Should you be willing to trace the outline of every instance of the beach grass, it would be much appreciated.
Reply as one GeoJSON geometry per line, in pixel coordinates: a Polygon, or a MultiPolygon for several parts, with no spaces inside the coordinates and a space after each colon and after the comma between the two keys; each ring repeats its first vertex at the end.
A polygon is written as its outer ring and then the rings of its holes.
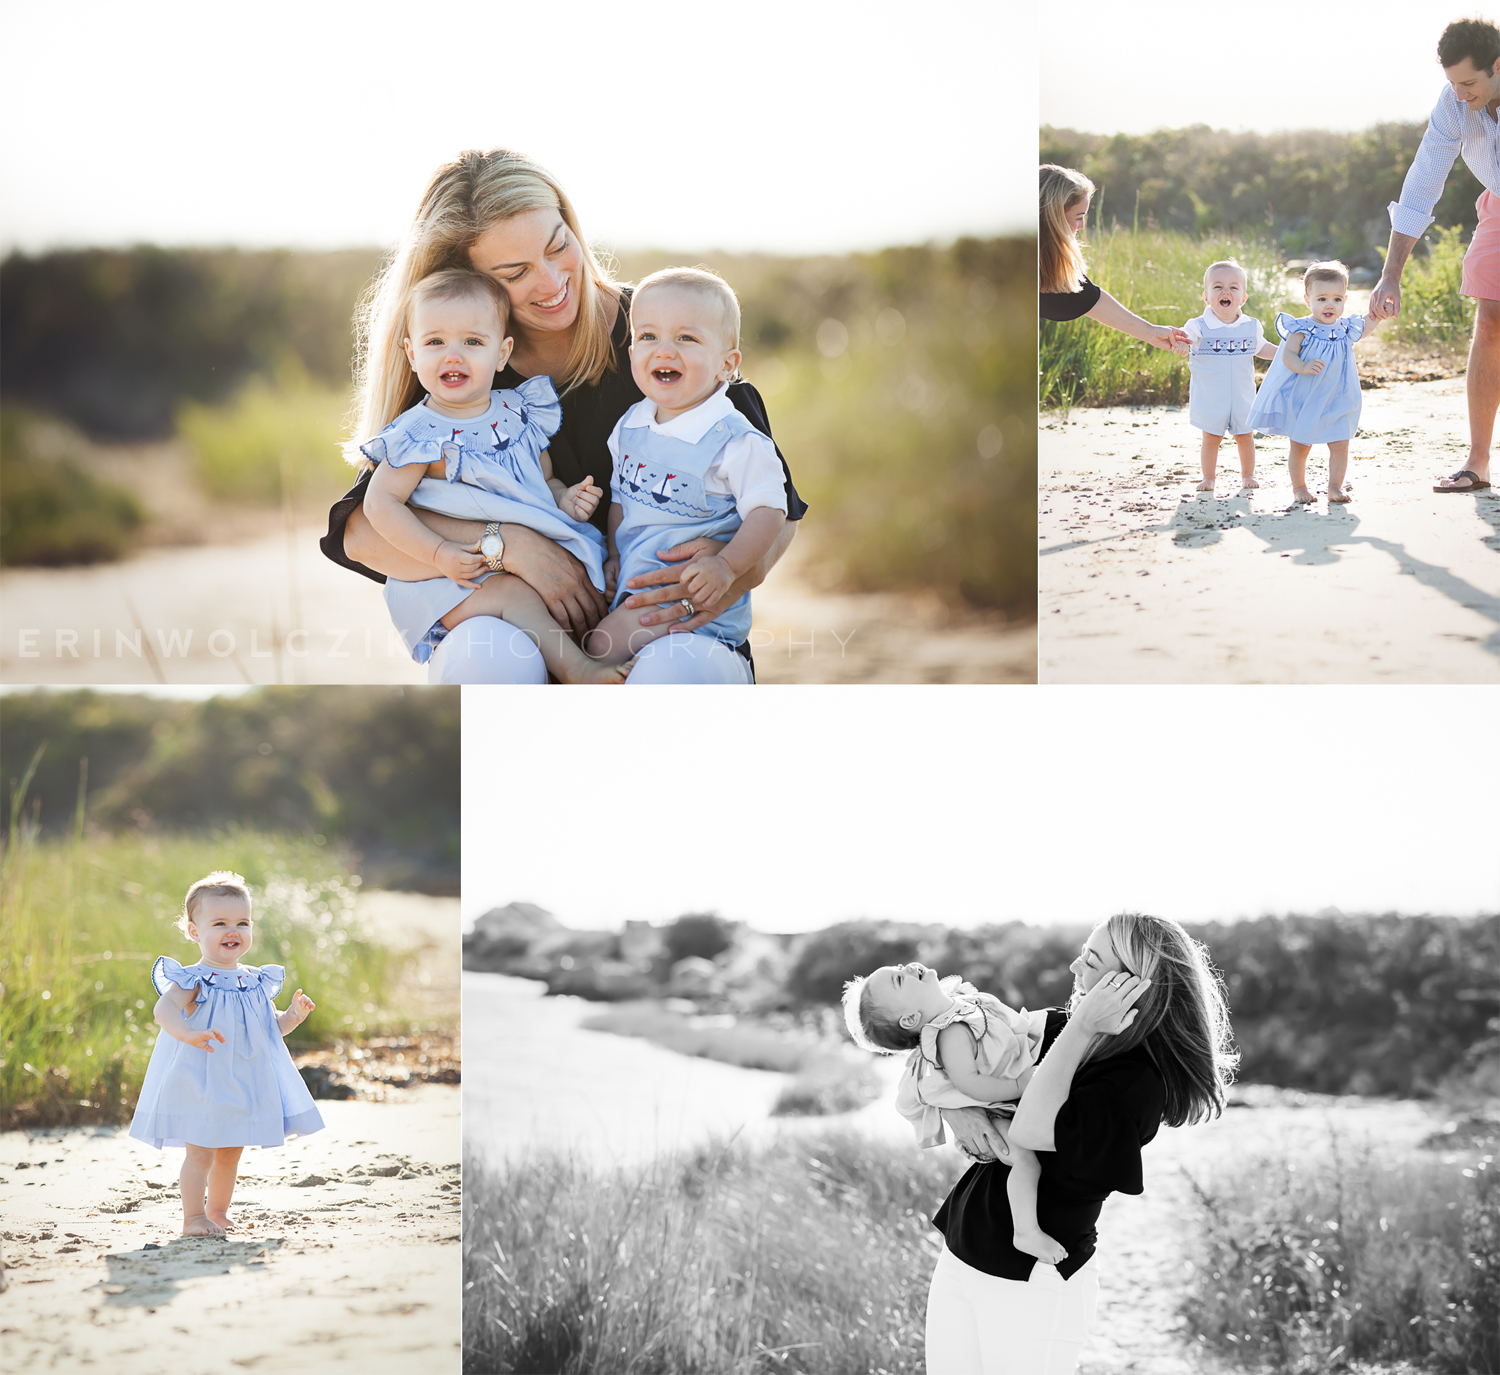
{"type": "Polygon", "coordinates": [[[198,951],[174,926],[187,886],[213,869],[230,868],[246,876],[255,898],[253,964],[284,964],[288,976],[279,1004],[302,986],[318,1009],[288,1040],[293,1049],[345,1037],[408,1031],[409,1020],[387,1001],[401,974],[404,957],[362,937],[353,919],[357,883],[335,853],[313,839],[231,828],[209,836],[161,834],[89,835],[81,824],[65,839],[40,841],[22,805],[15,805],[0,871],[5,933],[0,946],[0,1092],[5,1128],[128,1121],[157,1032],[150,972],[159,954],[192,964],[198,951]]]}
{"type": "MultiPolygon", "coordinates": [[[[1297,277],[1287,277],[1281,253],[1266,241],[1229,233],[1194,235],[1176,231],[1122,227],[1102,228],[1093,218],[1084,240],[1089,275],[1133,312],[1154,323],[1179,326],[1205,309],[1201,294],[1203,269],[1220,258],[1232,258],[1245,265],[1250,283],[1244,313],[1261,321],[1269,340],[1277,342],[1274,324],[1278,310],[1301,316],[1306,311],[1297,277]]],[[[1187,402],[1189,373],[1187,360],[1086,319],[1068,322],[1042,322],[1039,349],[1040,395],[1042,408],[1115,405],[1181,405],[1187,402]]],[[[1416,348],[1462,349],[1472,328],[1473,305],[1458,294],[1463,249],[1456,230],[1435,230],[1432,251],[1410,260],[1403,274],[1401,316],[1382,326],[1378,337],[1416,348]]]]}
{"type": "Polygon", "coordinates": [[[651,1000],[618,1004],[579,1023],[585,1029],[638,1037],[680,1054],[710,1059],[744,1068],[778,1072],[792,1077],[779,1094],[771,1115],[792,1116],[830,1115],[859,1109],[879,1095],[883,1086],[867,1055],[855,1053],[846,1045],[805,1030],[774,1028],[747,1018],[737,1018],[727,1025],[722,1019],[686,1016],[651,1000]]]}
{"type": "Polygon", "coordinates": [[[1425,1153],[1393,1161],[1333,1139],[1325,1156],[1312,1159],[1266,1158],[1238,1163],[1233,1173],[1195,1187],[1202,1216],[1194,1230],[1202,1239],[1202,1252],[1194,1258],[1183,1312],[1197,1341],[1249,1368],[1287,1375],[1322,1375],[1368,1363],[1408,1362],[1430,1370],[1456,1373],[1500,1370],[1500,1185],[1492,1155],[1425,1153]]]}
{"type": "Polygon", "coordinates": [[[845,1132],[824,1132],[755,1148],[724,1142],[632,1170],[600,1169],[569,1155],[537,1154],[499,1169],[468,1157],[464,1177],[464,1367],[471,1372],[611,1372],[653,1375],[757,1375],[788,1371],[822,1375],[922,1375],[925,1293],[940,1244],[929,1218],[961,1169],[950,1153],[900,1148],[845,1132]]]}

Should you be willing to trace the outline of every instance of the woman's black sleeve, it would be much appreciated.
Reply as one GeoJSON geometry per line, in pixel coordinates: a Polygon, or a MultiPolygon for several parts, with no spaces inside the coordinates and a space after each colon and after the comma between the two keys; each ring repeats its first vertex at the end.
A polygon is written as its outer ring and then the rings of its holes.
{"type": "Polygon", "coordinates": [[[754,386],[747,382],[732,383],[727,389],[728,398],[738,411],[761,432],[771,439],[783,467],[788,508],[787,513],[788,522],[802,519],[808,508],[795,489],[787,462],[775,442],[762,399],[754,386]]]}
{"type": "Polygon", "coordinates": [[[1103,293],[1100,287],[1085,278],[1082,286],[1078,292],[1039,293],[1039,314],[1042,319],[1053,321],[1069,321],[1083,317],[1096,306],[1103,293]]]}
{"type": "Polygon", "coordinates": [[[350,558],[344,550],[344,533],[347,522],[354,509],[363,503],[374,468],[362,473],[352,488],[334,504],[329,513],[328,533],[318,541],[320,549],[333,562],[382,584],[386,582],[385,576],[350,558]]]}
{"type": "Polygon", "coordinates": [[[1150,1139],[1161,1112],[1163,1097],[1159,1079],[1149,1071],[1130,1076],[1129,1081],[1107,1078],[1075,1088],[1056,1115],[1053,1136],[1056,1162],[1068,1176],[1089,1189],[1135,1194],[1143,1192],[1141,1153],[1142,1141],[1150,1139]]]}

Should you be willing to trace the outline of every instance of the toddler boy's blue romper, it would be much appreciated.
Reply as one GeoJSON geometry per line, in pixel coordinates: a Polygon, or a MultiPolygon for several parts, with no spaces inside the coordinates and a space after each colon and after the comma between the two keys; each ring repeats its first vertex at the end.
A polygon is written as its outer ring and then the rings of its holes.
{"type": "MultiPolygon", "coordinates": [[[[537,376],[513,390],[494,390],[485,415],[455,422],[422,403],[410,408],[360,449],[368,459],[397,466],[444,461],[446,478],[423,477],[407,504],[462,519],[522,524],[553,540],[580,559],[597,589],[604,591],[603,565],[605,552],[603,536],[589,523],[576,521],[560,509],[540,470],[540,455],[561,424],[562,410],[549,376],[537,376]]],[[[386,579],[384,594],[388,610],[415,662],[425,663],[448,632],[439,621],[473,592],[444,577],[414,582],[386,579]]],[[[485,571],[472,580],[479,584],[492,575],[485,571]]]]}
{"type": "MultiPolygon", "coordinates": [[[[761,433],[737,411],[732,411],[713,424],[696,443],[656,432],[648,422],[621,428],[611,496],[621,504],[624,516],[614,535],[621,565],[615,605],[631,594],[626,584],[630,578],[668,566],[656,552],[703,536],[727,542],[742,524],[733,495],[707,492],[705,478],[723,447],[741,435],[761,433]]],[[[715,637],[733,649],[748,639],[752,615],[748,592],[696,633],[715,637]]]]}
{"type": "Polygon", "coordinates": [[[1239,435],[1251,432],[1250,415],[1255,398],[1254,357],[1264,338],[1258,320],[1244,316],[1226,328],[1208,311],[1199,320],[1201,332],[1189,355],[1190,379],[1190,423],[1204,433],[1214,435],[1239,435]]]}
{"type": "Polygon", "coordinates": [[[1295,332],[1304,335],[1299,354],[1303,361],[1324,360],[1324,371],[1315,375],[1293,373],[1284,362],[1284,342],[1262,382],[1251,416],[1252,425],[1266,433],[1287,436],[1296,443],[1308,445],[1352,440],[1357,431],[1363,403],[1353,345],[1362,337],[1367,320],[1364,315],[1343,316],[1330,326],[1280,313],[1275,326],[1283,341],[1295,332]]]}

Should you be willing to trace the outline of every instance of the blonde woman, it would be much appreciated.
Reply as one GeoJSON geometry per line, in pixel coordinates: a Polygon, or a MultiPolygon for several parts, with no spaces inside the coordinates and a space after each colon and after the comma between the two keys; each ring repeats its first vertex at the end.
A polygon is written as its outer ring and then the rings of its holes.
{"type": "Polygon", "coordinates": [[[1139,339],[1155,348],[1170,349],[1177,343],[1190,343],[1183,330],[1153,324],[1132,313],[1087,277],[1079,234],[1083,231],[1095,188],[1089,178],[1074,170],[1047,163],[1040,168],[1039,233],[1039,309],[1042,320],[1065,321],[1086,317],[1139,339]]]}
{"type": "MultiPolygon", "coordinates": [[[[517,152],[498,149],[466,152],[434,173],[403,243],[372,285],[358,316],[356,443],[376,434],[400,412],[410,369],[402,343],[402,304],[413,284],[445,266],[469,266],[498,280],[509,298],[513,352],[493,386],[516,390],[530,377],[550,376],[562,400],[563,419],[549,446],[555,476],[567,486],[611,473],[607,439],[622,414],[643,397],[630,375],[627,315],[630,292],[592,252],[565,191],[547,171],[517,152]]],[[[556,623],[580,635],[598,623],[608,606],[576,557],[523,525],[487,524],[422,510],[417,517],[446,539],[482,549],[492,566],[515,574],[537,591],[556,623]]],[[[768,554],[714,602],[685,619],[677,571],[694,556],[722,547],[715,541],[693,540],[668,552],[666,568],[631,580],[627,607],[640,610],[642,626],[671,622],[675,631],[694,631],[759,583],[784,552],[806,508],[786,472],[787,523],[768,554]]],[[[494,617],[475,617],[447,636],[433,655],[429,671],[433,682],[547,682],[545,669],[535,646],[494,617]]],[[[328,558],[372,578],[420,581],[438,576],[435,570],[392,547],[371,527],[362,509],[368,471],[330,512],[329,533],[320,543],[328,558]]],[[[710,662],[692,652],[694,636],[670,635],[652,643],[641,654],[627,682],[753,682],[748,646],[710,662]]],[[[771,435],[763,404],[753,385],[731,384],[727,398],[757,429],[771,435]]],[[[595,517],[603,530],[604,503],[595,517]]]]}
{"type": "Polygon", "coordinates": [[[978,1161],[961,1178],[932,1220],[945,1239],[929,1291],[926,1336],[927,1369],[950,1375],[1069,1375],[1093,1324],[1098,1292],[1095,1225],[1109,1192],[1143,1192],[1141,1151],[1164,1121],[1175,1127],[1219,1115],[1236,1066],[1224,994],[1204,949],[1176,921],[1124,913],[1096,926],[1071,968],[1076,982],[1068,1013],[1048,1011],[1041,1058],[1007,1129],[975,1107],[942,1111],[961,1148],[978,1161]],[[1052,1267],[1016,1249],[1006,1183],[1010,1145],[1036,1151],[1041,1167],[1037,1206],[1037,1224],[1067,1250],[1066,1259],[1052,1267]]]}

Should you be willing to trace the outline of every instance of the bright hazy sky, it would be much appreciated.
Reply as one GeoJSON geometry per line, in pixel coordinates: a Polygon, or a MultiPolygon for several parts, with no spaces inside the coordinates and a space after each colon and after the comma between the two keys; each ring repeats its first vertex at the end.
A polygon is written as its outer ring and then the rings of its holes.
{"type": "Polygon", "coordinates": [[[653,8],[583,0],[554,6],[490,5],[452,11],[382,0],[259,0],[250,8],[161,0],[51,5],[0,0],[0,32],[10,58],[0,96],[0,249],[139,242],[327,247],[394,243],[404,228],[433,169],[467,147],[514,146],[544,163],[570,192],[588,235],[618,248],[649,246],[784,252],[839,251],[1034,227],[1035,6],[991,0],[950,0],[923,15],[897,0],[835,5],[779,0],[653,8]]]}
{"type": "Polygon", "coordinates": [[[1138,133],[1203,123],[1222,129],[1263,131],[1306,128],[1353,130],[1388,121],[1426,121],[1445,82],[1436,58],[1437,39],[1448,22],[1475,14],[1495,20],[1500,7],[1452,0],[1336,0],[1312,5],[1303,0],[1265,0],[1239,7],[1184,3],[1180,0],[1072,0],[1065,8],[1066,23],[1041,26],[1041,123],[1095,133],[1138,133]]]}
{"type": "Polygon", "coordinates": [[[574,927],[603,927],[709,909],[771,931],[804,931],[861,915],[972,924],[1018,918],[1036,924],[1087,922],[1129,908],[1189,921],[1326,909],[1467,915],[1500,911],[1500,800],[1482,742],[1442,726],[1492,714],[1493,688],[1049,688],[811,688],[762,691],[707,719],[689,689],[632,695],[629,713],[581,708],[560,722],[516,721],[516,694],[493,688],[464,689],[464,920],[512,900],[534,901],[574,927]]]}

